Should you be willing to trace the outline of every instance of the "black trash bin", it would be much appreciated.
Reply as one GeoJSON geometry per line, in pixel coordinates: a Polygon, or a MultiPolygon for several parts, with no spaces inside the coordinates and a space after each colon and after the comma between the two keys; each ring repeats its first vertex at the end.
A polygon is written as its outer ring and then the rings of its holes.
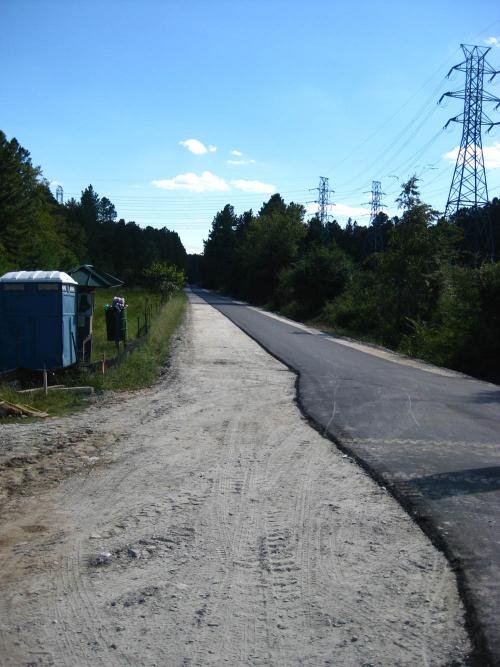
{"type": "Polygon", "coordinates": [[[107,337],[107,341],[126,341],[128,332],[127,307],[120,310],[111,306],[105,306],[105,313],[107,337]]]}

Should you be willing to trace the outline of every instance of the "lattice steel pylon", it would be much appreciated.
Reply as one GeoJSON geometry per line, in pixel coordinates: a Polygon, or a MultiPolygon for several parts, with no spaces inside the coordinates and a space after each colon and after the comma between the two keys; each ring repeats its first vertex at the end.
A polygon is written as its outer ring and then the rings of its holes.
{"type": "Polygon", "coordinates": [[[465,89],[458,91],[450,91],[443,94],[440,101],[446,96],[465,100],[463,113],[448,120],[445,129],[452,122],[462,123],[463,128],[461,142],[444,215],[448,217],[463,208],[477,208],[488,203],[488,194],[482,146],[481,130],[483,126],[488,126],[488,132],[500,122],[493,122],[483,110],[483,102],[496,102],[496,110],[500,105],[500,99],[485,91],[483,87],[484,74],[490,75],[490,83],[498,72],[485,59],[490,47],[471,46],[462,44],[461,47],[465,55],[465,60],[451,69],[448,76],[455,70],[466,73],[465,89]]]}
{"type": "Polygon", "coordinates": [[[372,181],[370,209],[370,223],[366,237],[365,244],[365,255],[384,250],[384,239],[380,227],[375,224],[377,217],[385,206],[382,202],[382,197],[384,194],[381,189],[381,182],[377,180],[372,181]]]}
{"type": "Polygon", "coordinates": [[[318,204],[318,209],[317,216],[323,227],[330,219],[329,208],[332,202],[330,202],[329,195],[334,192],[334,191],[329,188],[329,181],[328,177],[319,176],[319,187],[313,189],[318,191],[318,199],[313,202],[318,204]]]}
{"type": "Polygon", "coordinates": [[[56,199],[57,203],[62,204],[64,203],[63,189],[61,185],[58,185],[56,189],[56,199]]]}
{"type": "Polygon", "coordinates": [[[381,201],[384,194],[381,189],[381,182],[376,180],[372,181],[371,200],[370,225],[374,225],[373,224],[379,214],[385,206],[381,201]]]}

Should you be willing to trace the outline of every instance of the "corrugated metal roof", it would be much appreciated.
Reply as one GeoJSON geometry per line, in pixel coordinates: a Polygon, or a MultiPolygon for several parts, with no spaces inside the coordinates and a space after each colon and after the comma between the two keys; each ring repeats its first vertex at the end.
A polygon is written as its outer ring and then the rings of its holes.
{"type": "Polygon", "coordinates": [[[0,277],[0,282],[19,283],[25,282],[52,283],[77,284],[75,280],[65,272],[57,271],[48,271],[36,270],[34,271],[25,271],[9,272],[0,277]]]}

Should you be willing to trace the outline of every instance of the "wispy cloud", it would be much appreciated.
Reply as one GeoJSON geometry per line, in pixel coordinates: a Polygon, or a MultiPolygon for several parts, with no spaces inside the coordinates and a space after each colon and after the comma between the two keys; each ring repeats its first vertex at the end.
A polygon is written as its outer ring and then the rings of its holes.
{"type": "Polygon", "coordinates": [[[228,182],[223,178],[216,175],[209,171],[205,171],[200,175],[190,172],[184,174],[180,174],[170,179],[158,179],[151,182],[154,187],[169,191],[182,190],[195,193],[214,192],[227,192],[235,189],[250,193],[267,193],[271,194],[277,191],[275,185],[256,180],[235,179],[228,182]]]}
{"type": "MultiPolygon", "coordinates": [[[[495,142],[494,144],[487,146],[483,146],[484,165],[488,169],[500,169],[500,142],[495,142]]],[[[443,158],[451,162],[456,162],[459,152],[459,148],[458,146],[443,155],[443,158]]]]}
{"type": "Polygon", "coordinates": [[[331,205],[332,214],[340,216],[356,218],[369,216],[370,210],[366,208],[360,207],[356,207],[341,203],[331,205]]]}
{"type": "Polygon", "coordinates": [[[242,165],[255,164],[256,162],[255,160],[251,159],[246,160],[244,159],[237,160],[233,160],[229,159],[231,160],[227,160],[227,163],[233,165],[241,166],[242,165]]]}
{"type": "Polygon", "coordinates": [[[195,155],[203,155],[209,153],[215,153],[218,147],[211,145],[207,146],[197,139],[193,139],[184,140],[179,142],[179,144],[195,155]]]}
{"type": "Polygon", "coordinates": [[[256,193],[271,194],[276,192],[277,190],[276,186],[272,184],[268,184],[257,180],[251,180],[237,179],[230,181],[231,185],[237,189],[245,192],[256,193]]]}
{"type": "Polygon", "coordinates": [[[492,145],[483,147],[483,151],[485,162],[485,166],[490,169],[500,169],[500,142],[497,142],[492,145]]]}
{"type": "Polygon", "coordinates": [[[500,48],[500,37],[490,36],[485,41],[485,42],[488,46],[496,48],[500,48]]]}
{"type": "Polygon", "coordinates": [[[228,183],[223,179],[208,171],[204,171],[200,176],[192,172],[178,175],[171,179],[152,180],[152,183],[155,187],[169,191],[178,190],[183,190],[196,193],[211,192],[226,192],[232,189],[228,183]]]}
{"type": "MultiPolygon", "coordinates": [[[[342,218],[346,217],[350,217],[354,219],[364,218],[370,215],[370,210],[363,207],[357,207],[342,203],[337,203],[328,205],[328,212],[334,217],[338,216],[342,218]]],[[[306,212],[313,215],[317,213],[318,209],[318,205],[315,203],[306,204],[306,212]]]]}
{"type": "Polygon", "coordinates": [[[229,154],[238,159],[228,159],[227,162],[228,164],[238,166],[251,164],[255,164],[256,160],[245,157],[244,153],[238,150],[231,150],[229,154]]]}

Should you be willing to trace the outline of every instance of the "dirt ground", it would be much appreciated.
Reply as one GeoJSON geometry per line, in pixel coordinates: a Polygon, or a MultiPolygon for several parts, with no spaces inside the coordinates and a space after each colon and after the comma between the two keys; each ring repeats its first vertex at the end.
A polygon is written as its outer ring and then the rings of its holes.
{"type": "Polygon", "coordinates": [[[70,418],[0,427],[0,634],[1,665],[363,665],[465,665],[470,649],[454,576],[444,558],[386,492],[308,424],[295,404],[295,376],[209,305],[192,298],[185,325],[178,335],[170,364],[155,387],[133,394],[109,398],[70,418]]]}

